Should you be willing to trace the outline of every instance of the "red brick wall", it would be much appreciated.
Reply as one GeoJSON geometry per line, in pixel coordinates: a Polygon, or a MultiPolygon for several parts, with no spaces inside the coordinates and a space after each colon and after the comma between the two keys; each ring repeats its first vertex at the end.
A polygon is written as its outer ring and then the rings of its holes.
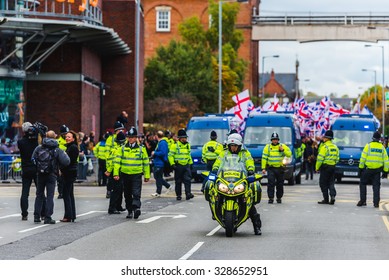
{"type": "MultiPolygon", "coordinates": [[[[129,122],[127,126],[135,125],[135,36],[135,11],[136,5],[134,0],[105,0],[103,5],[104,11],[104,24],[112,27],[129,46],[132,51],[130,55],[103,58],[103,80],[110,88],[106,90],[106,95],[104,98],[104,123],[106,128],[112,128],[117,116],[124,110],[128,112],[129,116],[129,122]]],[[[140,42],[140,74],[139,95],[139,127],[142,128],[143,124],[143,39],[140,42]]],[[[141,34],[140,38],[142,38],[143,26],[143,16],[141,16],[141,34]]]]}

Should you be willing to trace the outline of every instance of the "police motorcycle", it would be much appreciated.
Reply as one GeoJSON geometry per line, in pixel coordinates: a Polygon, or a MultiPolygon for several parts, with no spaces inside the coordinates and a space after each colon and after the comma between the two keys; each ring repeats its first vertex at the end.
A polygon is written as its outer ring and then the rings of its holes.
{"type": "Polygon", "coordinates": [[[238,155],[233,154],[224,157],[217,173],[203,172],[203,176],[208,176],[204,191],[205,198],[209,203],[212,214],[212,218],[218,222],[224,229],[227,237],[232,237],[237,230],[239,226],[243,224],[249,217],[249,212],[252,207],[260,202],[262,191],[260,181],[263,175],[257,174],[247,177],[247,171],[244,162],[240,159],[238,155]]]}

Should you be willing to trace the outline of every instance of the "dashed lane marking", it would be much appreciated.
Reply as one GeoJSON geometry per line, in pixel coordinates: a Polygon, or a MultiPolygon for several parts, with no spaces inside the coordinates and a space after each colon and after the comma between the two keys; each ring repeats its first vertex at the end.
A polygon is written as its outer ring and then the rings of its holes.
{"type": "Polygon", "coordinates": [[[178,260],[186,260],[192,256],[204,243],[205,242],[198,242],[194,247],[183,256],[178,260]]]}
{"type": "Polygon", "coordinates": [[[42,225],[41,225],[34,227],[19,231],[17,232],[22,233],[23,233],[38,229],[44,227],[49,226],[49,224],[44,224],[42,225]]]}
{"type": "Polygon", "coordinates": [[[3,219],[14,217],[20,216],[20,212],[19,214],[13,214],[0,217],[0,220],[3,219]]]}
{"type": "Polygon", "coordinates": [[[212,236],[213,235],[222,228],[219,224],[217,227],[212,230],[212,231],[205,235],[208,236],[212,236]]]}

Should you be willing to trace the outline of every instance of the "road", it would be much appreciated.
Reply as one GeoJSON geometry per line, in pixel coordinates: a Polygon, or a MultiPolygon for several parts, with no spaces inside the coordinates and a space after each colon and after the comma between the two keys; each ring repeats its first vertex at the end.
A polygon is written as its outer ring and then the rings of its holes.
{"type": "MultiPolygon", "coordinates": [[[[360,208],[356,206],[359,196],[357,180],[336,184],[338,193],[335,205],[320,205],[316,202],[322,198],[317,181],[319,175],[315,175],[314,181],[302,179],[302,185],[285,186],[285,194],[282,204],[268,204],[265,185],[263,199],[257,207],[262,219],[262,236],[254,236],[250,220],[241,226],[234,237],[227,238],[216,222],[212,220],[208,205],[200,191],[200,184],[193,184],[194,199],[187,201],[176,201],[173,193],[157,198],[152,198],[151,193],[155,192],[154,184],[144,184],[142,195],[142,214],[138,220],[127,220],[124,213],[117,215],[107,215],[108,201],[105,197],[105,187],[77,185],[76,192],[77,223],[58,223],[54,225],[34,224],[32,218],[33,201],[35,188],[31,189],[29,221],[21,221],[19,205],[20,185],[0,185],[0,260],[66,260],[70,259],[89,260],[253,260],[389,260],[389,182],[384,180],[381,190],[381,202],[379,208],[373,208],[371,187],[368,192],[368,206],[360,208]]],[[[63,201],[55,198],[55,209],[53,217],[58,221],[63,215],[63,201]]]]}

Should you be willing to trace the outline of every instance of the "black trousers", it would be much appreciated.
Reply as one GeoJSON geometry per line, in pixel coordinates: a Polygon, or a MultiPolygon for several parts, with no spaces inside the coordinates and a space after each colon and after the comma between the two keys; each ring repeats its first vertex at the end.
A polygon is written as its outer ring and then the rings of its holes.
{"type": "MultiPolygon", "coordinates": [[[[107,176],[105,175],[106,169],[106,160],[100,159],[98,159],[98,185],[101,186],[106,186],[107,184],[107,176]]],[[[107,187],[107,191],[109,191],[108,189],[107,187]]]]}
{"type": "Polygon", "coordinates": [[[63,197],[65,213],[64,214],[64,218],[71,219],[76,219],[76,211],[74,193],[74,183],[76,179],[77,175],[77,174],[72,175],[60,176],[62,177],[63,185],[63,197]]]}
{"type": "Polygon", "coordinates": [[[125,198],[126,209],[129,211],[133,211],[137,209],[141,208],[141,201],[142,179],[142,174],[129,174],[121,173],[120,177],[123,179],[124,198],[125,198]]]}
{"type": "Polygon", "coordinates": [[[49,174],[38,174],[37,181],[37,186],[35,203],[34,208],[34,218],[40,218],[42,213],[43,205],[46,201],[45,218],[51,218],[54,208],[54,196],[55,188],[57,177],[53,172],[49,174]],[[45,189],[46,191],[46,198],[45,195],[45,189]]]}
{"type": "Polygon", "coordinates": [[[185,165],[183,165],[177,164],[175,170],[174,176],[175,182],[175,190],[177,198],[182,196],[182,183],[184,184],[186,197],[187,196],[191,194],[191,173],[190,166],[189,164],[185,165]]]}
{"type": "Polygon", "coordinates": [[[320,174],[319,183],[323,196],[324,201],[329,201],[329,196],[334,197],[336,196],[335,181],[335,166],[327,165],[322,165],[320,169],[320,174]]]}
{"type": "Polygon", "coordinates": [[[267,192],[269,199],[274,199],[275,189],[276,187],[276,195],[277,199],[279,199],[283,197],[284,191],[284,168],[282,167],[269,167],[267,170],[268,185],[267,186],[267,192]]]}
{"type": "Polygon", "coordinates": [[[119,180],[115,180],[114,181],[112,173],[108,179],[108,180],[110,188],[110,195],[109,206],[108,211],[111,212],[122,209],[123,193],[123,180],[121,176],[119,180]]]}
{"type": "Polygon", "coordinates": [[[373,203],[374,205],[378,205],[380,201],[380,194],[381,176],[382,168],[377,168],[379,169],[365,169],[362,173],[361,175],[359,188],[360,190],[360,200],[364,202],[366,202],[367,190],[367,184],[371,183],[372,184],[373,194],[373,203]]]}
{"type": "MultiPolygon", "coordinates": [[[[30,188],[32,184],[33,181],[36,187],[37,185],[37,175],[36,171],[28,172],[22,171],[22,191],[20,201],[21,212],[22,216],[28,216],[29,198],[30,188]]],[[[41,216],[45,216],[46,200],[45,198],[43,201],[42,207],[41,216]]]]}

